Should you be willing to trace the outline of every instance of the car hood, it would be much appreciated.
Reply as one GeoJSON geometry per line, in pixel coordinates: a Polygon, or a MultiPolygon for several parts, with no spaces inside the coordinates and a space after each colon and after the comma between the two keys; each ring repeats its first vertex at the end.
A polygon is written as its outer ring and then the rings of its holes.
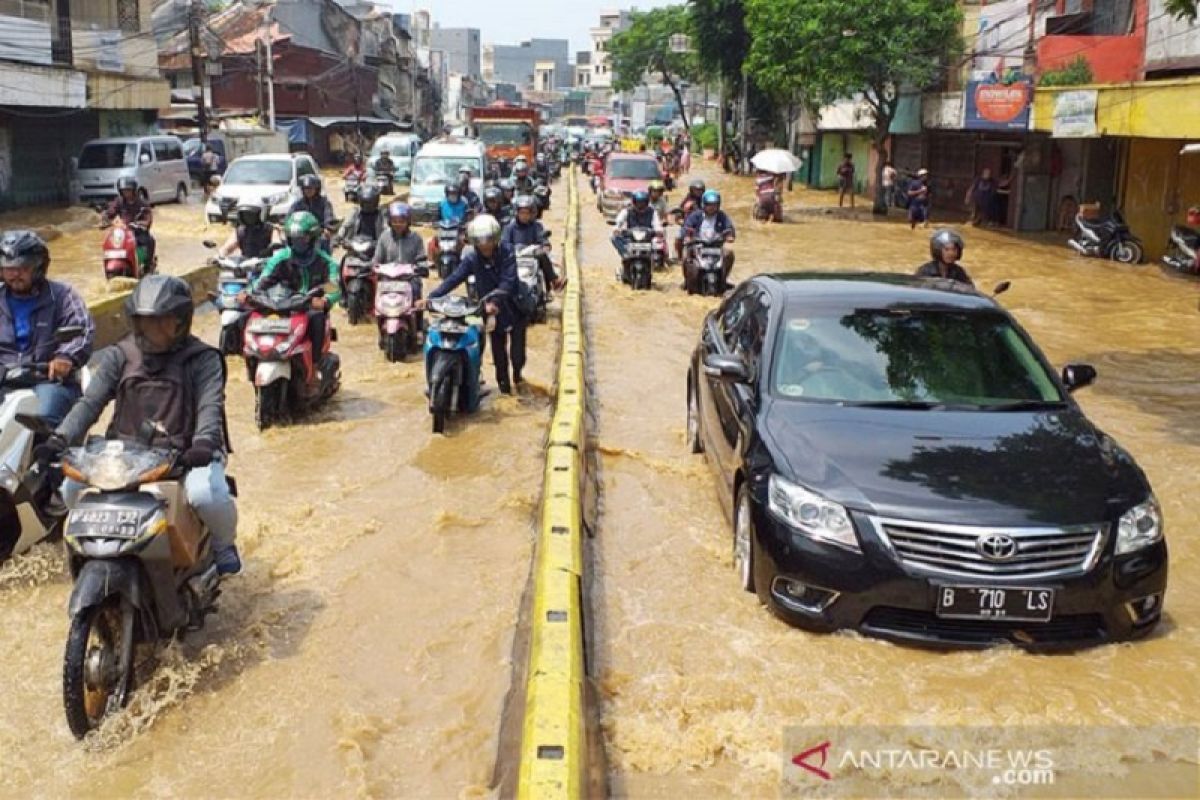
{"type": "Polygon", "coordinates": [[[216,199],[225,198],[234,198],[238,199],[249,198],[259,200],[290,192],[290,187],[285,184],[221,184],[213,194],[216,199]]]}
{"type": "Polygon", "coordinates": [[[1110,520],[1145,498],[1149,484],[1130,456],[1073,407],[1037,412],[977,412],[870,409],[773,400],[762,417],[764,437],[778,467],[786,467],[787,477],[849,507],[886,516],[953,524],[1022,525],[1076,525],[1110,520]]]}
{"type": "Polygon", "coordinates": [[[604,188],[607,190],[619,190],[625,192],[632,192],[639,189],[648,189],[649,183],[648,179],[605,178],[604,188]]]}

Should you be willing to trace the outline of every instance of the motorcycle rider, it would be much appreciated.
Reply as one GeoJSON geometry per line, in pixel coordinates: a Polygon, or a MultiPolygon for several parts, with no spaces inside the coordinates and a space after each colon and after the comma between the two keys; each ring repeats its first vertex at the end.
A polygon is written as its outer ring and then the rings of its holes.
{"type": "Polygon", "coordinates": [[[530,173],[530,168],[528,164],[523,158],[514,163],[513,175],[514,183],[517,194],[532,194],[535,185],[530,173]]]}
{"type": "MultiPolygon", "coordinates": [[[[167,444],[180,452],[178,463],[187,470],[183,481],[188,503],[212,533],[216,566],[221,576],[239,573],[242,564],[236,547],[237,509],[225,477],[225,455],[231,451],[225,414],[225,363],[219,351],[192,335],[193,300],[189,284],[174,276],[153,274],[141,280],[124,304],[133,334],[100,352],[88,388],[47,442],[35,449],[35,458],[43,465],[59,457],[67,446],[80,443],[108,404],[115,401],[113,417],[105,436],[112,439],[138,440],[144,421],[160,424],[167,444]]],[[[61,487],[67,507],[74,508],[85,486],[69,479],[61,487]]]]}
{"type": "Polygon", "coordinates": [[[245,258],[263,258],[269,254],[269,249],[275,239],[275,228],[266,222],[267,209],[263,204],[250,200],[240,203],[235,211],[237,224],[227,239],[217,251],[220,257],[227,257],[238,251],[245,258]]]}
{"type": "Polygon", "coordinates": [[[481,211],[496,218],[502,226],[506,226],[513,220],[513,207],[505,205],[503,191],[497,186],[490,186],[483,191],[482,206],[481,211]]]}
{"type": "MultiPolygon", "coordinates": [[[[481,215],[470,222],[467,229],[467,235],[473,246],[464,256],[455,270],[428,296],[430,300],[443,296],[473,276],[479,296],[485,299],[486,314],[495,318],[495,325],[489,336],[499,390],[504,394],[512,394],[512,383],[522,383],[521,373],[526,360],[525,345],[526,323],[515,310],[512,301],[518,290],[518,278],[515,254],[511,247],[501,242],[501,230],[498,222],[490,215],[481,215]],[[512,369],[512,381],[509,374],[510,352],[512,369]]],[[[417,308],[425,308],[425,301],[419,301],[417,308]]]]}
{"type": "Polygon", "coordinates": [[[354,208],[342,225],[334,239],[334,243],[340,243],[360,235],[369,237],[373,240],[378,239],[383,229],[383,225],[379,208],[380,194],[378,187],[369,185],[363,187],[360,193],[358,206],[354,208]]]}
{"type": "Polygon", "coordinates": [[[510,214],[512,213],[512,206],[515,198],[516,190],[516,181],[511,177],[507,177],[498,182],[498,185],[501,190],[503,197],[503,204],[510,214]]]}
{"type": "MultiPolygon", "coordinates": [[[[515,219],[504,226],[501,238],[501,243],[510,246],[515,253],[528,245],[544,243],[545,233],[542,224],[536,220],[536,202],[530,195],[517,196],[515,203],[516,213],[515,219]]],[[[547,287],[552,287],[556,290],[561,290],[566,283],[556,273],[548,253],[540,252],[537,258],[539,266],[543,274],[547,287]]]]}
{"type": "Polygon", "coordinates": [[[390,154],[385,148],[381,153],[376,160],[374,170],[376,175],[386,175],[390,181],[394,180],[396,168],[394,161],[391,158],[390,154]]]}
{"type": "Polygon", "coordinates": [[[142,267],[143,271],[152,271],[155,265],[156,241],[150,232],[153,221],[153,214],[150,205],[142,201],[138,193],[139,183],[134,177],[122,177],[117,180],[118,196],[113,200],[102,214],[101,228],[105,227],[118,217],[131,227],[138,246],[145,249],[146,262],[142,267]]]}
{"type": "Polygon", "coordinates": [[[684,227],[682,223],[692,212],[700,207],[701,200],[706,190],[706,185],[704,181],[697,178],[689,183],[688,192],[680,204],[680,209],[682,216],[680,227],[676,235],[674,246],[676,259],[682,260],[683,241],[684,235],[684,227]]]}
{"type": "Polygon", "coordinates": [[[71,286],[46,278],[51,259],[47,244],[32,230],[9,230],[0,237],[0,357],[0,367],[7,368],[22,364],[47,363],[47,380],[34,388],[39,404],[39,413],[51,425],[58,425],[81,394],[75,370],[84,367],[91,355],[95,333],[93,319],[80,296],[71,286]],[[80,327],[82,332],[70,341],[58,342],[54,332],[63,327],[80,327]]]}
{"type": "Polygon", "coordinates": [[[661,180],[656,179],[651,181],[648,186],[649,199],[650,205],[654,208],[665,227],[668,217],[668,211],[667,202],[665,196],[665,183],[661,180]]]}
{"type": "MultiPolygon", "coordinates": [[[[473,215],[471,208],[461,196],[460,187],[454,184],[447,184],[444,189],[445,196],[439,205],[433,221],[435,225],[441,222],[452,222],[462,227],[473,215]]],[[[437,236],[430,239],[427,249],[430,261],[436,260],[439,246],[437,236]]],[[[461,232],[457,240],[456,251],[461,253],[465,240],[461,232]]]]}
{"type": "MultiPolygon", "coordinates": [[[[387,228],[380,236],[377,242],[373,258],[372,267],[389,263],[411,264],[415,265],[428,263],[424,243],[421,236],[411,228],[412,212],[410,205],[400,201],[394,201],[386,208],[387,228]]],[[[411,282],[414,300],[419,300],[422,295],[422,280],[414,275],[411,282]]],[[[423,315],[418,311],[416,323],[417,331],[423,331],[423,315]]]]}
{"type": "Polygon", "coordinates": [[[297,292],[306,293],[320,285],[324,285],[325,294],[312,299],[308,313],[307,328],[311,343],[314,363],[319,369],[326,331],[327,309],[338,302],[341,296],[339,285],[340,269],[337,260],[316,246],[322,230],[317,218],[309,212],[302,211],[291,214],[285,222],[283,230],[287,246],[276,253],[267,263],[262,272],[252,283],[249,292],[255,294],[264,292],[277,285],[283,285],[297,292]]]}
{"type": "Polygon", "coordinates": [[[611,240],[620,257],[624,261],[629,235],[629,229],[634,228],[648,228],[653,230],[656,235],[661,235],[663,231],[663,223],[654,207],[650,203],[650,196],[647,190],[639,190],[633,192],[630,204],[621,209],[615,220],[615,230],[611,240]]]}
{"type": "Polygon", "coordinates": [[[322,181],[317,175],[303,175],[298,181],[303,195],[295,201],[289,210],[289,216],[302,212],[306,212],[313,215],[320,226],[320,247],[327,255],[331,250],[330,240],[335,224],[335,220],[332,204],[322,193],[322,181]]]}
{"type": "Polygon", "coordinates": [[[478,212],[482,205],[479,195],[471,189],[471,183],[472,173],[469,167],[463,166],[458,171],[458,183],[462,199],[466,202],[469,208],[474,212],[478,212]]]}
{"type": "MultiPolygon", "coordinates": [[[[721,196],[716,190],[706,190],[702,196],[700,207],[689,214],[683,225],[684,247],[688,246],[698,237],[702,239],[721,236],[725,242],[722,260],[723,283],[728,287],[728,277],[734,265],[735,256],[732,245],[737,235],[732,220],[721,208],[721,196]]],[[[684,260],[685,286],[695,282],[695,260],[684,260]]]]}
{"type": "Polygon", "coordinates": [[[966,271],[959,262],[965,249],[965,244],[962,236],[952,229],[938,229],[930,239],[930,251],[932,259],[919,267],[916,271],[916,276],[954,280],[974,287],[973,282],[966,271]]]}
{"type": "Polygon", "coordinates": [[[362,155],[356,153],[353,157],[351,162],[343,173],[343,180],[347,180],[353,177],[357,178],[360,185],[366,182],[366,170],[364,164],[362,155]]]}

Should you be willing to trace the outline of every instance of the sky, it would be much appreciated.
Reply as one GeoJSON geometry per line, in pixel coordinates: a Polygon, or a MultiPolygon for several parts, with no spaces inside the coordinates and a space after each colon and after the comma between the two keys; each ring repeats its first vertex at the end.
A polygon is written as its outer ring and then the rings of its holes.
{"type": "Polygon", "coordinates": [[[532,38],[566,38],[570,40],[571,61],[578,50],[591,50],[589,28],[598,25],[599,11],[634,6],[640,11],[671,4],[672,0],[547,0],[379,0],[382,5],[390,4],[396,12],[410,13],[415,9],[428,8],[434,22],[444,27],[475,27],[480,29],[482,43],[513,44],[532,38]]]}

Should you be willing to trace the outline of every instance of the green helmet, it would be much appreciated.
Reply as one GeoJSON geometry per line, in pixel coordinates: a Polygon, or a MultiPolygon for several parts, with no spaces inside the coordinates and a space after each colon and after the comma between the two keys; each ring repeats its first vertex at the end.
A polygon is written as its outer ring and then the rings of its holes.
{"type": "Polygon", "coordinates": [[[310,259],[315,253],[315,246],[321,232],[321,225],[315,216],[310,212],[302,211],[291,214],[284,223],[284,234],[293,256],[302,260],[310,259]]]}

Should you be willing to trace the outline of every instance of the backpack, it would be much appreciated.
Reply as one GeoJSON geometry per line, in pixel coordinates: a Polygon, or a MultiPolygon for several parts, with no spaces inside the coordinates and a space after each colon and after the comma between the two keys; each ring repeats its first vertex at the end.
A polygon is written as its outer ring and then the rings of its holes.
{"type": "Polygon", "coordinates": [[[533,319],[537,311],[537,299],[532,289],[522,281],[517,281],[517,290],[513,299],[514,306],[517,316],[523,320],[528,321],[533,319]]]}

